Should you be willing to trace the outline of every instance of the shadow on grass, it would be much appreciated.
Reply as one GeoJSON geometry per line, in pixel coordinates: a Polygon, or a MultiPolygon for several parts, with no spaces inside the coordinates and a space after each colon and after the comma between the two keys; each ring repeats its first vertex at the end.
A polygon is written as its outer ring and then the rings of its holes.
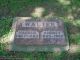
{"type": "MultiPolygon", "coordinates": [[[[0,16],[3,16],[1,17],[6,16],[22,16],[20,17],[25,16],[33,16],[31,14],[33,13],[36,8],[41,7],[45,9],[45,11],[43,13],[42,17],[46,16],[50,14],[53,14],[53,16],[66,17],[64,18],[75,19],[80,19],[80,7],[79,9],[80,5],[80,3],[79,5],[80,0],[75,1],[77,0],[45,0],[47,1],[43,0],[19,0],[21,1],[16,0],[12,1],[13,0],[3,0],[5,1],[1,0],[0,3],[0,9],[1,7],[0,12],[0,16]]],[[[38,13],[40,13],[39,11],[38,13]]]]}
{"type": "Polygon", "coordinates": [[[10,52],[5,56],[8,57],[8,56],[11,57],[9,56],[16,58],[24,58],[32,60],[79,60],[80,58],[80,53],[70,53],[66,51],[62,51],[64,52],[10,52]]]}
{"type": "Polygon", "coordinates": [[[0,21],[0,37],[1,37],[6,34],[8,34],[11,28],[12,24],[12,19],[10,18],[1,18],[0,21]]]}
{"type": "MultiPolygon", "coordinates": [[[[2,55],[7,54],[5,53],[7,52],[3,51],[6,46],[6,44],[1,43],[2,38],[2,36],[4,40],[5,36],[4,38],[3,36],[9,33],[11,29],[12,23],[12,18],[7,18],[9,17],[5,18],[1,18],[0,21],[0,55],[4,56],[2,55]]],[[[6,37],[7,37],[7,36],[6,35],[6,37]]]]}
{"type": "Polygon", "coordinates": [[[71,21],[65,22],[65,25],[67,29],[69,41],[70,44],[80,44],[80,26],[78,25],[79,26],[75,25],[74,24],[73,22],[77,23],[75,22],[77,21],[72,20],[74,21],[69,22],[71,21]]]}

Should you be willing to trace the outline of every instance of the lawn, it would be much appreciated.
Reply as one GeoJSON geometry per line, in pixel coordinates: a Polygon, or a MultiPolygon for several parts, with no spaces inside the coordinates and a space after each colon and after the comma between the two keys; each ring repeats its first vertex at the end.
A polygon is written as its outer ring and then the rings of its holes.
{"type": "Polygon", "coordinates": [[[55,17],[59,18],[63,20],[67,29],[67,32],[70,45],[70,49],[69,51],[55,52],[13,52],[5,51],[5,47],[6,47],[8,43],[0,43],[0,52],[0,56],[11,57],[23,58],[25,60],[80,60],[80,0],[18,0],[20,1],[16,0],[0,0],[0,42],[3,40],[7,40],[8,39],[8,35],[11,30],[11,26],[12,24],[13,18],[17,16],[20,17],[24,16],[25,17],[41,18],[46,18],[55,17]]]}

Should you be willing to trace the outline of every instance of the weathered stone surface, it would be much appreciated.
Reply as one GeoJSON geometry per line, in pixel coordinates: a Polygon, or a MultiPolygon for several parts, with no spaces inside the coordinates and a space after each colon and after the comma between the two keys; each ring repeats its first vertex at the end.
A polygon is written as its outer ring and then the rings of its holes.
{"type": "Polygon", "coordinates": [[[41,19],[37,19],[39,20],[35,19],[35,20],[31,19],[29,20],[23,20],[25,21],[18,20],[17,24],[16,25],[16,31],[14,39],[14,41],[16,44],[25,45],[46,45],[50,44],[57,45],[66,45],[65,35],[64,30],[64,26],[62,21],[61,20],[57,20],[51,19],[52,20],[47,20],[43,19],[45,20],[41,19]]]}
{"type": "Polygon", "coordinates": [[[16,22],[15,28],[13,29],[17,30],[15,32],[14,39],[12,40],[14,40],[12,48],[14,49],[12,50],[18,50],[23,51],[24,49],[24,51],[28,49],[33,49],[30,51],[34,50],[35,51],[39,50],[37,51],[42,51],[46,50],[47,51],[51,51],[48,49],[53,48],[50,50],[53,50],[55,46],[57,48],[58,47],[62,47],[59,49],[63,48],[62,49],[66,46],[67,46],[68,42],[67,37],[65,31],[64,24],[62,20],[52,18],[48,19],[22,19],[18,18],[16,22]],[[25,48],[26,47],[28,48],[25,48]]]}

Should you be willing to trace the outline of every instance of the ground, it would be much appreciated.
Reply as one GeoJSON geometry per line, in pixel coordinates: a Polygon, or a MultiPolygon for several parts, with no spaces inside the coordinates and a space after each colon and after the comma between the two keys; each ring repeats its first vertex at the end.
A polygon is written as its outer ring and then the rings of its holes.
{"type": "Polygon", "coordinates": [[[11,32],[11,27],[13,19],[11,18],[14,18],[16,16],[20,17],[24,16],[26,17],[41,18],[46,18],[55,17],[59,18],[63,20],[67,29],[67,32],[69,33],[67,33],[70,45],[70,49],[69,51],[57,52],[25,52],[27,53],[23,52],[11,52],[5,51],[5,47],[6,47],[8,43],[0,43],[0,56],[11,57],[17,57],[17,58],[21,57],[25,59],[26,60],[80,60],[80,46],[79,48],[80,44],[80,0],[33,0],[35,1],[31,0],[18,0],[20,1],[16,0],[0,0],[0,41],[2,41],[3,39],[3,41],[8,39],[10,37],[8,37],[10,30],[11,32]]]}

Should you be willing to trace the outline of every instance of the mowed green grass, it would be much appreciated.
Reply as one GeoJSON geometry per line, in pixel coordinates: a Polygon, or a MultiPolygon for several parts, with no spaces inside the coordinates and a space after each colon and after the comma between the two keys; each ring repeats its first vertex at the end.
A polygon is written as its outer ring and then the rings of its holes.
{"type": "MultiPolygon", "coordinates": [[[[62,0],[63,1],[57,0],[18,0],[20,1],[16,0],[0,0],[0,17],[1,15],[0,22],[0,38],[9,33],[10,32],[13,19],[8,16],[14,17],[17,16],[26,16],[35,17],[35,16],[31,14],[34,12],[35,8],[39,8],[39,7],[44,9],[44,12],[43,12],[41,17],[45,17],[43,18],[49,17],[53,17],[55,16],[59,18],[63,19],[64,22],[67,29],[68,35],[70,46],[73,45],[78,45],[79,47],[80,43],[80,0],[68,0],[70,1],[62,0]],[[1,18],[4,17],[6,18],[1,18]]],[[[26,60],[80,60],[80,48],[78,47],[76,52],[70,53],[69,51],[57,52],[13,52],[5,51],[5,46],[6,48],[7,43],[0,43],[0,56],[11,57],[24,58],[26,60]]]]}

